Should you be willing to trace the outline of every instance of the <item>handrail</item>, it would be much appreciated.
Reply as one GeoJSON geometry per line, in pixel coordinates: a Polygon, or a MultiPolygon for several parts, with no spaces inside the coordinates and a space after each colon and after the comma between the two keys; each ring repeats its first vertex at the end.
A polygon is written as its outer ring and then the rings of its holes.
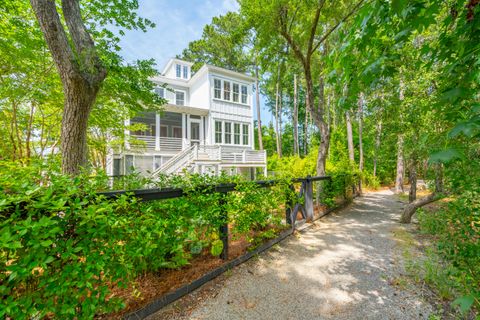
{"type": "Polygon", "coordinates": [[[156,177],[159,173],[165,171],[177,163],[183,158],[191,153],[194,148],[195,150],[196,145],[193,145],[188,148],[178,153],[159,168],[155,171],[152,173],[152,177],[156,177]]]}

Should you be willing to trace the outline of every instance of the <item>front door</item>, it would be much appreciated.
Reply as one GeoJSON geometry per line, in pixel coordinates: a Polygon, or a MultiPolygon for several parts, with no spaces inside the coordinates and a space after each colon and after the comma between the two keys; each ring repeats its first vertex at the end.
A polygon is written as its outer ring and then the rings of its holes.
{"type": "Polygon", "coordinates": [[[191,142],[191,145],[196,144],[200,144],[200,121],[198,121],[191,119],[190,122],[189,138],[191,142]]]}

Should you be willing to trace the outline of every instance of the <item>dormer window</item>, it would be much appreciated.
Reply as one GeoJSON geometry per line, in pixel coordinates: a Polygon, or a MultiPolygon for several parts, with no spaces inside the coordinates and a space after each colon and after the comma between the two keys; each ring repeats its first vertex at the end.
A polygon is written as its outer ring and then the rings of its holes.
{"type": "Polygon", "coordinates": [[[188,79],[188,66],[183,66],[183,77],[184,79],[188,79]]]}
{"type": "Polygon", "coordinates": [[[176,76],[177,78],[181,78],[182,72],[182,66],[180,64],[176,64],[176,76]]]}

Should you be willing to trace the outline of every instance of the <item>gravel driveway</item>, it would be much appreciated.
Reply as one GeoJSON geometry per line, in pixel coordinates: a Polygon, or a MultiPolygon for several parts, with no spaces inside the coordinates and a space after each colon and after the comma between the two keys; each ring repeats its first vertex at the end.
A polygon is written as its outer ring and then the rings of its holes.
{"type": "Polygon", "coordinates": [[[403,205],[387,190],[366,194],[344,210],[332,214],[318,221],[311,227],[289,238],[260,256],[236,268],[226,275],[187,297],[153,315],[149,319],[301,319],[427,319],[433,308],[422,298],[421,291],[414,287],[398,285],[396,279],[404,273],[401,258],[392,231],[399,227],[398,220],[403,205]]]}

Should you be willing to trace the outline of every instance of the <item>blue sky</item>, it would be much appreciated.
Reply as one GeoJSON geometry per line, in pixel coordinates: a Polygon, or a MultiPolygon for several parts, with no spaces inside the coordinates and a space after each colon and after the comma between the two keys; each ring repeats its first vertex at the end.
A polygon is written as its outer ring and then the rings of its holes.
{"type": "MultiPolygon", "coordinates": [[[[145,33],[141,31],[127,31],[120,43],[122,48],[121,55],[129,62],[139,59],[147,59],[154,58],[157,63],[157,67],[160,71],[169,59],[181,53],[183,49],[187,47],[188,43],[201,37],[204,25],[208,24],[214,16],[222,15],[229,11],[238,11],[238,5],[235,0],[140,0],[138,14],[142,17],[147,18],[156,24],[155,29],[150,29],[145,33]]],[[[263,124],[267,124],[271,119],[271,114],[267,111],[262,109],[262,120],[263,124]]]]}

